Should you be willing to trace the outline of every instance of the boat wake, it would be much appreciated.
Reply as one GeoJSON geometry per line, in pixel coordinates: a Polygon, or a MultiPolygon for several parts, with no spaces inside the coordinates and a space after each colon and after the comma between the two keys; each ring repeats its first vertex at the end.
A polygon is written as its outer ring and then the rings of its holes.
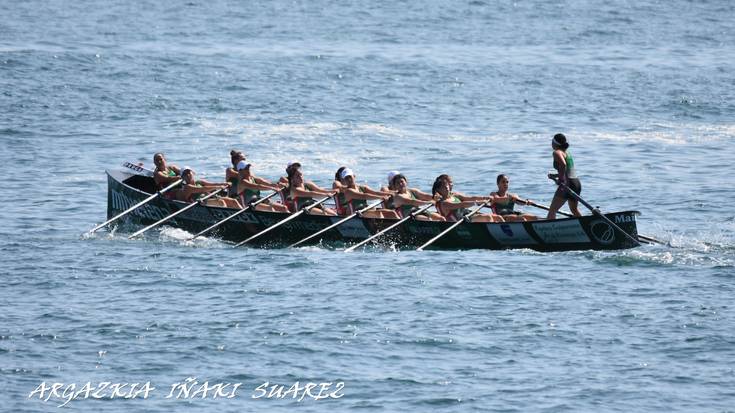
{"type": "Polygon", "coordinates": [[[596,260],[614,263],[618,265],[630,265],[643,264],[708,268],[735,268],[735,241],[731,235],[723,232],[710,233],[677,234],[671,233],[657,233],[653,237],[664,242],[668,245],[645,245],[640,248],[622,251],[614,254],[595,252],[594,256],[596,260]]]}

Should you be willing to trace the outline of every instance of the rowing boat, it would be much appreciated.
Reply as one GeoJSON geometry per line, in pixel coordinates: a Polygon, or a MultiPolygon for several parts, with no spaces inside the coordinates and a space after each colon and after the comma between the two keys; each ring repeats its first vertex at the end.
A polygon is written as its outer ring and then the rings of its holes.
{"type": "MultiPolygon", "coordinates": [[[[431,249],[488,249],[492,250],[525,248],[542,251],[597,250],[613,250],[631,248],[636,246],[626,235],[617,231],[608,223],[595,215],[570,218],[524,222],[488,223],[463,223],[431,245],[431,249]]],[[[106,171],[108,179],[108,217],[112,217],[149,197],[157,191],[149,171],[128,164],[126,169],[106,171]]],[[[343,217],[302,214],[300,216],[282,225],[253,242],[253,246],[270,248],[287,246],[331,225],[343,217]]],[[[395,220],[357,217],[312,239],[309,243],[336,247],[361,241],[393,224],[395,220]]],[[[239,242],[286,218],[290,214],[248,210],[220,226],[209,235],[233,242],[239,242]]],[[[449,227],[452,222],[422,221],[412,219],[381,237],[379,243],[401,249],[414,249],[449,227]]],[[[208,206],[199,204],[170,220],[167,225],[196,233],[227,217],[238,210],[228,208],[208,206]]],[[[125,219],[129,225],[149,225],[189,205],[185,202],[170,200],[160,196],[128,214],[125,219]]],[[[637,237],[636,217],[639,211],[621,211],[604,215],[633,237],[637,237]]]]}

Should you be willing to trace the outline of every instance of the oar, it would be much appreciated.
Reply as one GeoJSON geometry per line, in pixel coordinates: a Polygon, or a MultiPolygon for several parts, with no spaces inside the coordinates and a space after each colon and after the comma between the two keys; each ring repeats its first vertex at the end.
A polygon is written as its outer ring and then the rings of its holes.
{"type": "Polygon", "coordinates": [[[255,239],[276,228],[296,218],[302,214],[307,212],[311,209],[315,207],[320,205],[330,199],[332,197],[326,197],[313,204],[309,205],[298,211],[292,214],[288,217],[272,225],[248,238],[238,243],[234,247],[236,248],[255,239]]]}
{"type": "Polygon", "coordinates": [[[479,205],[472,211],[466,215],[465,215],[463,219],[459,220],[433,238],[428,241],[416,249],[416,251],[423,251],[423,249],[432,244],[437,240],[445,235],[466,220],[470,223],[469,219],[481,209],[488,206],[492,203],[492,199],[480,205],[479,205]]]}
{"type": "Polygon", "coordinates": [[[251,209],[261,203],[265,201],[278,194],[280,191],[276,191],[264,198],[260,199],[255,202],[249,204],[240,210],[234,213],[222,220],[216,223],[194,235],[187,240],[190,241],[208,232],[226,222],[234,218],[251,209]]]}
{"type": "MultiPolygon", "coordinates": [[[[671,245],[651,237],[640,234],[638,234],[638,238],[642,240],[647,241],[650,243],[657,243],[663,245],[671,245]]],[[[548,211],[550,208],[541,204],[537,204],[531,201],[526,201],[528,205],[534,206],[548,211]]],[[[556,211],[561,215],[569,217],[574,217],[574,215],[560,211],[556,211]]]]}
{"type": "Polygon", "coordinates": [[[640,241],[635,238],[621,228],[611,220],[604,215],[590,204],[583,199],[575,192],[562,182],[558,182],[565,190],[586,207],[595,215],[601,218],[614,228],[622,233],[629,239],[634,242],[636,246],[640,246],[640,241]]]}
{"type": "Polygon", "coordinates": [[[378,206],[384,201],[380,200],[361,209],[354,213],[331,225],[289,246],[289,248],[295,247],[313,238],[318,236],[327,231],[336,227],[360,214],[378,206]]]}
{"type": "Polygon", "coordinates": [[[670,247],[672,247],[673,246],[669,243],[664,242],[651,237],[639,234],[638,233],[638,238],[643,239],[641,240],[647,241],[651,243],[657,243],[662,245],[666,245],[670,247]]]}
{"type": "Polygon", "coordinates": [[[124,216],[128,214],[134,210],[156,198],[162,194],[179,185],[183,181],[180,179],[177,180],[161,190],[153,194],[147,198],[124,211],[103,223],[96,226],[86,234],[91,234],[115,221],[124,216]]]}
{"type": "Polygon", "coordinates": [[[134,238],[139,235],[161,224],[166,222],[172,218],[196,206],[201,202],[206,200],[218,194],[224,188],[218,188],[218,189],[210,193],[196,201],[179,210],[148,226],[136,232],[128,237],[130,239],[134,238]]]}
{"type": "MultiPolygon", "coordinates": [[[[528,200],[525,200],[526,204],[532,206],[548,211],[551,209],[547,206],[542,205],[528,200]]],[[[557,211],[558,214],[569,217],[574,217],[574,215],[561,211],[557,211]]]]}
{"type": "Polygon", "coordinates": [[[430,203],[401,219],[387,228],[377,233],[355,245],[349,248],[345,249],[345,252],[350,252],[363,245],[369,242],[403,223],[409,219],[423,212],[434,205],[433,203],[430,203]]]}

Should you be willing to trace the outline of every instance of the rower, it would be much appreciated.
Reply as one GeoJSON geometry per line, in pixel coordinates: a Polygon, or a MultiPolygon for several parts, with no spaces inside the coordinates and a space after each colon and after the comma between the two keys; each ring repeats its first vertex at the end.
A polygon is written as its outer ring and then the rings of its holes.
{"type": "MultiPolygon", "coordinates": [[[[392,203],[395,207],[396,211],[401,218],[408,216],[419,207],[429,204],[435,203],[433,197],[420,191],[415,191],[420,194],[417,196],[412,189],[408,188],[407,178],[403,175],[399,173],[392,177],[391,187],[395,189],[395,194],[392,198],[392,203]]],[[[415,219],[422,221],[426,221],[430,220],[437,221],[447,221],[444,217],[439,214],[434,212],[425,211],[420,214],[416,215],[415,219]]]]}
{"type": "Polygon", "coordinates": [[[237,188],[239,180],[239,175],[236,168],[237,164],[241,161],[245,161],[246,159],[245,155],[240,151],[235,150],[231,150],[230,154],[231,158],[232,167],[226,168],[225,173],[226,182],[229,182],[231,185],[228,190],[228,196],[235,198],[237,197],[237,188]]]}
{"type": "Polygon", "coordinates": [[[529,214],[514,210],[514,205],[517,203],[528,205],[530,200],[523,200],[517,195],[508,192],[509,186],[509,178],[504,174],[499,174],[496,179],[498,190],[489,194],[493,198],[492,207],[495,214],[502,216],[505,221],[531,221],[539,219],[535,215],[529,214]]]}
{"type": "Polygon", "coordinates": [[[343,187],[341,175],[343,171],[348,168],[346,166],[342,166],[335,172],[335,177],[332,184],[332,188],[337,190],[341,190],[343,187]]]}
{"type": "MultiPolygon", "coordinates": [[[[291,161],[287,163],[286,172],[286,176],[280,177],[279,184],[285,186],[289,185],[288,177],[292,170],[298,169],[302,167],[301,163],[297,161],[291,161]]],[[[329,191],[326,189],[321,187],[312,181],[307,179],[304,183],[305,189],[312,191],[329,191]]]]}
{"type": "MultiPolygon", "coordinates": [[[[333,196],[339,191],[333,190],[330,191],[321,189],[308,190],[305,186],[302,172],[300,167],[291,167],[287,179],[288,185],[283,191],[286,195],[286,204],[292,213],[296,212],[307,206],[316,202],[314,198],[318,197],[333,196]]],[[[308,210],[308,214],[336,216],[337,212],[330,208],[322,206],[314,206],[308,210]]]]}
{"type": "MultiPolygon", "coordinates": [[[[392,195],[392,192],[376,191],[366,185],[357,185],[354,173],[348,168],[341,169],[340,180],[341,191],[337,198],[337,207],[339,215],[349,215],[367,206],[367,200],[379,199],[386,200],[392,195]]],[[[363,212],[362,216],[368,218],[377,218],[398,219],[397,213],[392,210],[381,208],[363,212]]]]}
{"type": "MultiPolygon", "coordinates": [[[[183,186],[175,195],[177,200],[189,203],[195,202],[207,194],[218,188],[224,189],[228,188],[228,183],[214,183],[201,179],[199,180],[195,179],[195,173],[191,168],[185,167],[180,174],[183,181],[183,186]]],[[[236,208],[240,209],[241,207],[237,200],[225,197],[219,198],[210,198],[205,201],[205,205],[210,206],[236,208]]]]}
{"type": "MultiPolygon", "coordinates": [[[[448,221],[455,222],[462,219],[469,212],[469,208],[480,203],[484,203],[492,199],[488,197],[469,196],[459,193],[453,192],[453,183],[452,179],[449,175],[443,174],[436,178],[432,188],[432,193],[435,198],[438,198],[437,209],[442,216],[448,221]]],[[[504,220],[500,215],[489,213],[476,213],[471,218],[471,222],[504,222],[504,220]]]]}
{"type": "MultiPolygon", "coordinates": [[[[241,204],[244,206],[253,202],[261,198],[260,191],[265,190],[281,191],[282,187],[274,184],[267,180],[254,176],[251,172],[252,164],[245,161],[240,161],[236,166],[239,176],[237,191],[241,204]]],[[[288,212],[288,208],[282,203],[266,201],[259,204],[254,207],[255,211],[278,212],[288,212]]]]}
{"type": "MultiPolygon", "coordinates": [[[[393,183],[393,178],[401,173],[400,171],[394,170],[388,173],[387,181],[388,185],[380,188],[380,191],[385,192],[394,192],[395,194],[396,189],[393,183]]],[[[397,208],[393,201],[393,198],[391,197],[383,203],[383,207],[387,209],[395,209],[397,208]]]]}
{"type": "MultiPolygon", "coordinates": [[[[180,169],[175,165],[168,165],[164,156],[163,153],[155,153],[153,159],[155,167],[153,178],[156,186],[156,190],[160,190],[178,180],[181,173],[180,169]]],[[[175,194],[171,191],[164,194],[163,196],[168,199],[174,199],[175,194]]]]}
{"type": "Polygon", "coordinates": [[[578,195],[580,194],[582,189],[581,182],[577,177],[573,158],[571,154],[568,150],[569,146],[565,135],[558,133],[553,137],[551,145],[553,150],[553,165],[558,174],[549,174],[549,178],[554,179],[557,183],[558,187],[555,193],[547,215],[547,219],[555,219],[557,211],[568,201],[570,211],[575,216],[582,216],[578,209],[578,200],[565,189],[561,184],[564,184],[578,195]]]}

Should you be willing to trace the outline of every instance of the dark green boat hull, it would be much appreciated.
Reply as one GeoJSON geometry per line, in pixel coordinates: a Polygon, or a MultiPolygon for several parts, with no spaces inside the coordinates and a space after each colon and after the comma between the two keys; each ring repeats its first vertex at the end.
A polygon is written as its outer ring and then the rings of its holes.
{"type": "MultiPolygon", "coordinates": [[[[433,244],[431,249],[504,249],[527,248],[539,251],[606,250],[624,249],[638,246],[629,239],[597,216],[584,216],[577,218],[510,223],[463,223],[433,244]]],[[[151,177],[126,172],[108,171],[108,219],[149,196],[154,191],[151,177]]],[[[258,238],[247,245],[270,248],[287,246],[329,226],[341,218],[303,214],[258,238]]],[[[409,220],[375,240],[378,244],[403,249],[414,249],[449,227],[453,223],[409,220]]],[[[248,211],[222,225],[207,235],[234,242],[239,242],[286,218],[288,214],[248,211]]],[[[311,240],[311,245],[321,243],[327,246],[340,246],[358,242],[391,225],[395,220],[371,219],[357,217],[311,240]]],[[[168,221],[165,225],[196,233],[225,218],[238,210],[198,205],[168,221]]],[[[125,219],[127,223],[137,225],[149,225],[189,204],[158,197],[127,215],[125,219]]],[[[624,211],[606,214],[608,218],[633,237],[637,239],[636,211],[624,211]]]]}

